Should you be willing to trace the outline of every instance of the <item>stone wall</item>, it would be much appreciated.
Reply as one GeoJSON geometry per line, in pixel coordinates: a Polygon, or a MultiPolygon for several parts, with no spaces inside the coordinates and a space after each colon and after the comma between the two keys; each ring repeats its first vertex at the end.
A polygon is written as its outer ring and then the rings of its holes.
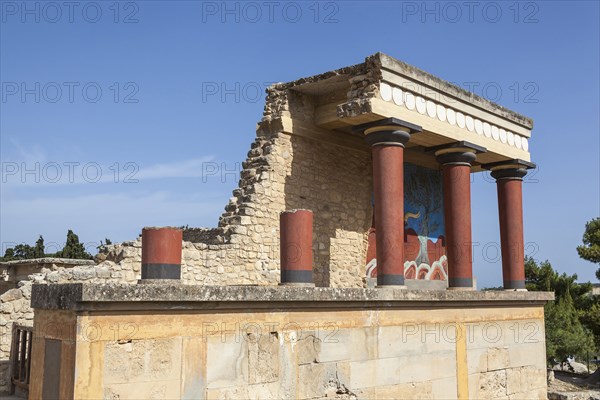
{"type": "Polygon", "coordinates": [[[546,399],[546,373],[543,304],[554,297],[549,292],[412,292],[403,290],[258,287],[210,287],[166,285],[56,285],[35,287],[34,294],[36,346],[32,373],[43,377],[44,366],[50,363],[64,374],[60,380],[38,379],[30,390],[34,399],[43,391],[52,389],[63,398],[94,399],[98,398],[265,399],[352,399],[365,398],[458,399],[546,399]],[[60,359],[52,360],[44,348],[49,345],[63,349],[60,359]],[[55,329],[56,321],[69,328],[55,329]],[[57,297],[69,298],[64,302],[56,301],[57,297]]]}
{"type": "Polygon", "coordinates": [[[110,282],[119,283],[136,283],[140,276],[141,258],[135,256],[141,248],[141,244],[137,242],[138,250],[136,250],[136,241],[127,246],[121,245],[113,247],[118,250],[122,258],[131,262],[116,263],[111,261],[105,261],[98,264],[89,260],[77,260],[46,258],[42,259],[15,261],[0,264],[0,274],[3,278],[0,293],[0,393],[5,393],[9,391],[10,378],[9,363],[13,324],[29,326],[33,325],[34,314],[30,304],[32,285],[38,283],[68,283],[83,282],[106,283],[110,282]]]}

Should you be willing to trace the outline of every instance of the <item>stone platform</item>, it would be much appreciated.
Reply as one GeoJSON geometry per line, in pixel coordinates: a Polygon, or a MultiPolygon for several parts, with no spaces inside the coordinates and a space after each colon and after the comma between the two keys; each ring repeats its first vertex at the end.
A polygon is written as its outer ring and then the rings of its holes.
{"type": "Polygon", "coordinates": [[[546,398],[546,370],[543,313],[543,306],[554,294],[545,292],[467,291],[406,291],[394,289],[353,289],[247,286],[203,287],[171,284],[159,285],[69,284],[33,286],[32,305],[35,309],[35,326],[31,376],[41,377],[31,382],[30,398],[90,399],[95,398],[180,398],[184,399],[257,398],[315,399],[320,398],[457,398],[546,398]]]}

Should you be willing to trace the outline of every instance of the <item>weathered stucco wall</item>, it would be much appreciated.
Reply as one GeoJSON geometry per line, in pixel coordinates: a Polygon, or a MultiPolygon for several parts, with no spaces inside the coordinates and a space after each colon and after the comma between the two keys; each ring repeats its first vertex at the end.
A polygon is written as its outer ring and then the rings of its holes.
{"type": "Polygon", "coordinates": [[[546,399],[546,370],[543,313],[543,302],[551,298],[547,293],[440,292],[435,297],[426,292],[386,292],[382,290],[348,290],[229,288],[178,289],[174,287],[125,289],[103,286],[89,289],[71,288],[40,289],[45,292],[34,305],[60,309],[36,309],[36,338],[33,375],[44,376],[44,358],[53,357],[53,365],[61,371],[61,378],[37,379],[30,389],[34,399],[43,391],[59,393],[64,399],[120,398],[246,399],[263,398],[315,399],[330,398],[425,398],[546,399]],[[48,343],[63,350],[59,358],[44,349],[48,343]],[[67,302],[52,300],[54,295],[71,293],[67,302]],[[124,292],[131,301],[123,302],[113,298],[122,296],[124,292]],[[151,295],[161,297],[160,301],[150,302],[151,295]]]}

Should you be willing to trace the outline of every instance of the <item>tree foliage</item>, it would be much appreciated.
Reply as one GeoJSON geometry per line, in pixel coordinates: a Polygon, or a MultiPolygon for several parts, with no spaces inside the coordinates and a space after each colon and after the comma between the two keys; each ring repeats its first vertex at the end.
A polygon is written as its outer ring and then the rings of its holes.
{"type": "MultiPolygon", "coordinates": [[[[581,258],[596,264],[600,264],[600,218],[596,218],[586,223],[585,229],[583,237],[583,245],[577,247],[577,252],[581,258]]],[[[596,272],[596,276],[600,281],[600,267],[596,272]]]]}
{"type": "Polygon", "coordinates": [[[581,323],[578,312],[573,304],[565,300],[560,300],[548,303],[545,307],[546,339],[547,358],[555,358],[561,362],[571,355],[578,356],[577,359],[585,359],[589,353],[593,354],[595,347],[593,336],[587,328],[581,323]]]}
{"type": "Polygon", "coordinates": [[[68,230],[66,241],[65,245],[61,251],[57,252],[56,256],[62,258],[77,259],[91,259],[92,255],[87,252],[83,244],[79,242],[78,236],[72,230],[68,230]]]}
{"type": "Polygon", "coordinates": [[[592,314],[597,310],[594,305],[595,299],[588,295],[592,288],[590,283],[580,284],[576,282],[577,275],[560,274],[554,270],[548,261],[538,262],[528,257],[525,262],[526,284],[529,291],[555,291],[555,301],[547,304],[545,308],[546,342],[547,356],[561,361],[571,354],[583,358],[595,351],[600,333],[597,329],[597,315],[592,314]]]}
{"type": "Polygon", "coordinates": [[[4,257],[2,257],[2,261],[7,261],[27,259],[31,259],[35,258],[34,253],[35,255],[34,247],[26,244],[19,244],[14,247],[6,249],[4,257]]]}
{"type": "MultiPolygon", "coordinates": [[[[79,242],[79,238],[72,230],[68,230],[65,244],[62,250],[52,254],[45,253],[45,249],[43,236],[40,235],[34,246],[26,244],[19,244],[11,248],[6,249],[4,256],[0,257],[0,261],[7,261],[33,259],[47,257],[55,257],[75,259],[91,259],[92,255],[87,252],[83,244],[79,242]]],[[[106,239],[106,244],[110,244],[110,240],[106,239]]]]}
{"type": "Polygon", "coordinates": [[[43,258],[45,255],[44,239],[43,239],[42,235],[40,235],[34,246],[33,251],[34,258],[43,258]]]}

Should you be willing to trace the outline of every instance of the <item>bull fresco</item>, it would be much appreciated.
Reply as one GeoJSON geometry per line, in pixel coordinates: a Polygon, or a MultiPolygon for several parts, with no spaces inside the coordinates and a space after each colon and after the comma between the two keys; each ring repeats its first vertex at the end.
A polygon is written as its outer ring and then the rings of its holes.
{"type": "MultiPolygon", "coordinates": [[[[404,163],[404,222],[405,236],[404,240],[405,262],[405,279],[447,280],[447,261],[445,251],[445,236],[443,209],[442,177],[440,171],[404,163]]],[[[372,227],[369,231],[366,272],[367,277],[376,278],[376,239],[375,221],[373,221],[372,227]]]]}

